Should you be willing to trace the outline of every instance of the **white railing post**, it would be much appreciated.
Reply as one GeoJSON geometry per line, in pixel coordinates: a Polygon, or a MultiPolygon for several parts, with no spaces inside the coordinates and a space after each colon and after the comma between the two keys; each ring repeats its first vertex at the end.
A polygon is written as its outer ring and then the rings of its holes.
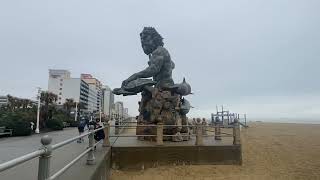
{"type": "Polygon", "coordinates": [[[163,145],[163,123],[158,123],[157,126],[157,132],[156,130],[157,134],[156,141],[157,141],[157,145],[163,145]]]}
{"type": "Polygon", "coordinates": [[[195,145],[199,146],[203,145],[203,139],[202,128],[203,128],[200,122],[198,122],[196,126],[196,141],[195,145]]]}
{"type": "Polygon", "coordinates": [[[87,165],[94,165],[95,163],[94,149],[93,145],[94,147],[94,135],[93,131],[94,127],[95,126],[91,125],[89,127],[89,132],[92,132],[88,135],[89,141],[89,147],[87,147],[92,149],[88,152],[87,161],[87,165]]]}
{"type": "Polygon", "coordinates": [[[236,119],[234,120],[233,133],[233,144],[236,145],[240,145],[241,141],[240,140],[240,125],[238,119],[236,119]]]}
{"type": "Polygon", "coordinates": [[[119,129],[118,125],[120,125],[119,120],[120,119],[116,119],[115,124],[116,125],[115,128],[115,133],[116,135],[119,134],[119,129]]]}
{"type": "Polygon", "coordinates": [[[51,141],[52,143],[52,138],[47,135],[46,135],[41,138],[41,144],[44,146],[42,147],[45,151],[45,153],[40,156],[39,159],[38,176],[38,180],[45,180],[49,178],[50,176],[50,160],[52,152],[52,148],[51,141]]]}
{"type": "Polygon", "coordinates": [[[103,143],[103,147],[107,147],[110,146],[109,136],[110,128],[109,122],[105,122],[107,123],[104,123],[104,127],[105,125],[104,130],[105,137],[103,143]]]}
{"type": "Polygon", "coordinates": [[[217,122],[215,124],[215,140],[221,140],[221,133],[220,124],[221,123],[217,122]]]}

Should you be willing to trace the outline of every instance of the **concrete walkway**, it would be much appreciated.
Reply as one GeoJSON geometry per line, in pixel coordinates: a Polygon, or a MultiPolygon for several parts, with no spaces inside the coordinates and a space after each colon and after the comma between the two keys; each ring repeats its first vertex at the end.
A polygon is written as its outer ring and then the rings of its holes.
{"type": "MultiPolygon", "coordinates": [[[[62,131],[57,131],[34,135],[26,137],[20,137],[0,138],[0,163],[2,163],[26,154],[31,152],[40,148],[41,146],[40,140],[42,136],[47,135],[51,136],[53,140],[52,145],[78,135],[78,131],[77,128],[67,128],[62,131]]],[[[88,139],[86,136],[84,139],[84,143],[80,143],[74,142],[58,149],[53,152],[51,160],[51,174],[57,171],[63,167],[77,156],[83,152],[88,146],[88,139]]],[[[19,180],[23,179],[30,180],[37,179],[38,165],[38,158],[29,161],[5,171],[0,173],[1,180],[19,180]]],[[[102,148],[100,144],[97,148],[102,148]]],[[[111,142],[115,140],[112,138],[111,142]]]]}

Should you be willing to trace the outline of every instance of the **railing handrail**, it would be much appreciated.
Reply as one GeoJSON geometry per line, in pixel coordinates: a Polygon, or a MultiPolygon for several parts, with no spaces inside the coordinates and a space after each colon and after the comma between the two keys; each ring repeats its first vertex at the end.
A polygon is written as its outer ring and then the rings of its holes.
{"type": "Polygon", "coordinates": [[[0,172],[6,170],[30,160],[40,156],[39,165],[38,176],[38,180],[53,180],[62,174],[80,159],[88,153],[87,164],[94,164],[94,159],[93,149],[101,141],[94,143],[94,133],[98,131],[103,130],[107,133],[106,137],[104,141],[104,146],[110,146],[109,137],[157,137],[157,145],[163,145],[163,137],[172,137],[178,135],[171,135],[163,134],[163,127],[196,127],[197,134],[180,134],[180,136],[196,136],[196,145],[203,145],[202,137],[210,137],[214,136],[216,140],[222,137],[233,137],[234,139],[233,145],[240,145],[240,137],[239,122],[231,125],[227,125],[197,124],[177,125],[151,124],[143,125],[139,124],[135,125],[128,125],[128,122],[124,122],[126,125],[111,125],[108,123],[99,128],[95,129],[90,124],[90,131],[86,133],[76,136],[53,145],[50,144],[52,139],[47,136],[41,137],[41,142],[43,146],[40,149],[19,157],[0,164],[0,172]],[[49,168],[50,161],[48,160],[51,156],[52,151],[59,148],[86,136],[89,136],[89,147],[65,166],[50,176],[49,169],[42,168],[45,167],[49,168]],[[110,126],[111,127],[157,127],[157,132],[155,135],[151,134],[147,135],[109,135],[110,126]],[[209,131],[203,127],[215,127],[214,135],[210,135],[202,134],[202,131],[209,131]],[[223,133],[220,132],[220,128],[230,128],[231,126],[233,129],[233,134],[223,133]],[[46,164],[43,167],[40,163],[46,164]]]}
{"type": "Polygon", "coordinates": [[[44,153],[45,153],[45,149],[40,149],[32,152],[19,157],[8,161],[0,164],[0,172],[4,171],[18,165],[35,158],[38,157],[44,153]]]}
{"type": "Polygon", "coordinates": [[[74,164],[84,156],[92,149],[89,148],[87,149],[79,155],[66,165],[54,174],[48,178],[50,179],[48,180],[53,180],[59,176],[61,175],[74,164]]]}
{"type": "Polygon", "coordinates": [[[54,150],[64,146],[79,139],[80,138],[87,136],[96,132],[105,128],[106,128],[104,125],[103,127],[96,129],[92,131],[90,131],[81,135],[79,135],[75,137],[71,138],[56,144],[52,145],[52,149],[54,150]]]}
{"type": "MultiPolygon", "coordinates": [[[[235,126],[233,125],[205,125],[199,124],[201,125],[161,125],[164,127],[199,127],[197,126],[204,127],[211,127],[216,128],[214,127],[225,128],[232,128],[235,126]]],[[[146,124],[142,125],[136,124],[138,125],[110,125],[110,127],[155,127],[158,125],[152,124],[146,124]]]]}
{"type": "MultiPolygon", "coordinates": [[[[0,172],[4,171],[18,165],[35,158],[40,156],[46,152],[44,148],[42,148],[40,149],[27,154],[21,156],[8,161],[0,164],[0,172]]],[[[102,129],[106,128],[106,126],[104,126],[102,127],[89,132],[82,134],[66,140],[56,144],[52,145],[52,150],[54,150],[64,146],[73,142],[80,138],[87,136],[96,132],[102,129]]]]}

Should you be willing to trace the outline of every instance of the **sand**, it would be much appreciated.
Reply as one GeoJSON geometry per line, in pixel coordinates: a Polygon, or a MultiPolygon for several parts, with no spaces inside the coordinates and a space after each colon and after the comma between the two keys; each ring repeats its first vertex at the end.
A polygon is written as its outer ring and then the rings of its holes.
{"type": "Polygon", "coordinates": [[[241,134],[243,152],[243,162],[242,166],[230,165],[204,165],[198,166],[194,165],[188,166],[164,166],[147,169],[143,171],[123,171],[113,170],[111,180],[189,180],[193,179],[206,180],[212,179],[219,180],[229,179],[242,180],[289,179],[300,179],[307,180],[320,179],[320,125],[279,123],[251,123],[249,129],[242,129],[241,134]]]}

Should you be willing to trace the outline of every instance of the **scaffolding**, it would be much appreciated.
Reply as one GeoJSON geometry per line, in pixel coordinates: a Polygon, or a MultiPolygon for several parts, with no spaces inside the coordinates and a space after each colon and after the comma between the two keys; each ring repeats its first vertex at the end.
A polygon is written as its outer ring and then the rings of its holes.
{"type": "Polygon", "coordinates": [[[228,110],[225,110],[224,106],[222,104],[221,109],[221,111],[220,112],[217,105],[216,108],[216,113],[212,113],[211,116],[211,124],[216,124],[227,125],[231,125],[236,121],[234,120],[238,120],[239,124],[245,127],[249,127],[247,125],[247,118],[246,114],[242,114],[242,116],[241,117],[239,113],[232,113],[228,110]]]}

